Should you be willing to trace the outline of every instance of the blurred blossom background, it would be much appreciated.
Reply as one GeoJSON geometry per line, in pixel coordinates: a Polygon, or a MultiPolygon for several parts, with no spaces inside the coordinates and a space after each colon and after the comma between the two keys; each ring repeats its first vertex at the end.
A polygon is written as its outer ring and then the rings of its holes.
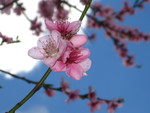
{"type": "MultiPolygon", "coordinates": [[[[89,71],[87,72],[88,76],[83,77],[80,81],[76,81],[72,79],[62,72],[58,73],[52,72],[48,78],[45,83],[53,84],[55,87],[59,87],[63,76],[64,81],[68,81],[70,85],[70,89],[74,91],[79,88],[80,94],[84,94],[88,93],[88,87],[92,86],[95,91],[97,96],[103,99],[107,99],[112,100],[115,98],[124,98],[123,107],[116,109],[115,113],[150,113],[149,105],[150,97],[149,98],[150,92],[150,67],[150,46],[149,41],[146,42],[144,41],[133,43],[129,41],[126,41],[127,46],[130,54],[134,55],[134,60],[138,66],[130,67],[124,66],[122,60],[118,55],[115,49],[114,44],[112,40],[107,38],[104,32],[104,29],[97,29],[87,28],[87,17],[84,19],[78,34],[84,34],[89,36],[93,33],[96,35],[94,40],[89,40],[85,47],[86,48],[90,49],[91,53],[90,58],[92,61],[92,65],[89,71]]],[[[43,32],[38,36],[32,34],[34,33],[30,30],[30,22],[22,15],[17,17],[12,10],[10,15],[4,14],[0,14],[0,31],[1,33],[11,37],[15,40],[18,36],[20,41],[19,43],[5,44],[0,46],[0,69],[16,74],[22,77],[25,77],[31,80],[37,81],[41,78],[48,68],[47,66],[40,61],[35,60],[29,57],[27,53],[30,48],[36,45],[38,38],[45,35],[49,33],[46,28],[44,22],[44,18],[38,14],[39,20],[37,21],[41,21],[43,32]]],[[[56,91],[53,97],[51,98],[46,95],[44,89],[42,88],[27,102],[22,107],[18,109],[16,113],[78,113],[91,113],[88,105],[89,101],[88,99],[82,100],[79,99],[68,103],[65,100],[69,97],[63,93],[56,91]]],[[[27,94],[34,86],[33,84],[29,84],[21,80],[16,79],[7,74],[0,72],[0,86],[4,86],[0,90],[0,113],[8,111],[27,94]]],[[[131,16],[125,16],[124,22],[118,22],[118,24],[124,26],[128,26],[132,28],[138,28],[141,32],[148,33],[150,32],[150,13],[149,15],[150,9],[149,4],[145,4],[143,9],[137,9],[135,14],[131,16]]],[[[26,10],[26,13],[30,19],[34,20],[37,15],[38,10],[39,1],[25,1],[21,1],[26,10]]],[[[94,0],[93,3],[98,2],[105,6],[109,6],[113,7],[115,11],[119,11],[123,5],[123,0],[110,1],[108,0],[94,0]]],[[[81,13],[73,8],[71,8],[69,15],[69,21],[74,21],[79,19],[81,13]]],[[[85,8],[79,1],[73,0],[69,0],[69,3],[73,5],[82,10],[85,8]]],[[[95,111],[101,113],[107,113],[107,108],[108,106],[104,104],[101,107],[100,111],[95,111]]],[[[134,4],[135,0],[127,0],[130,4],[134,4]]],[[[65,9],[69,9],[69,7],[65,6],[65,9]]],[[[91,14],[91,10],[89,10],[88,14],[91,14]]]]}

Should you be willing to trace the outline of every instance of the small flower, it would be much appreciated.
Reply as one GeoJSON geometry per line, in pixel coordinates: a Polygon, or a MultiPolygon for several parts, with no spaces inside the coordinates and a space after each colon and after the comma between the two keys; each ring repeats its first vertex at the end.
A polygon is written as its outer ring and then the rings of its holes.
{"type": "Polygon", "coordinates": [[[68,19],[68,17],[69,11],[64,9],[64,7],[61,7],[56,10],[58,10],[56,14],[57,21],[58,20],[62,20],[60,19],[64,20],[68,19]]]}
{"type": "Polygon", "coordinates": [[[43,63],[45,63],[48,67],[52,67],[60,57],[63,53],[65,50],[67,45],[66,41],[62,39],[60,33],[56,31],[52,31],[51,34],[52,35],[45,36],[41,38],[38,40],[37,47],[35,47],[31,48],[28,52],[29,56],[30,56],[35,59],[39,59],[43,61],[43,63]]]}
{"type": "Polygon", "coordinates": [[[90,108],[91,112],[94,112],[96,110],[100,110],[100,106],[101,104],[105,104],[106,102],[102,100],[99,101],[98,99],[97,101],[93,102],[92,101],[88,103],[88,105],[90,108]]]}
{"type": "Polygon", "coordinates": [[[89,87],[89,91],[88,98],[89,98],[91,102],[95,102],[97,100],[96,93],[95,93],[93,88],[91,87],[89,87]]]}
{"type": "Polygon", "coordinates": [[[113,112],[117,109],[115,108],[122,107],[122,103],[117,101],[119,100],[117,99],[113,99],[115,100],[110,101],[108,105],[108,108],[107,109],[109,113],[115,113],[113,112]]]}
{"type": "Polygon", "coordinates": [[[25,12],[25,8],[21,6],[20,7],[16,7],[14,10],[14,11],[17,15],[21,15],[24,10],[25,12]]]}
{"type": "Polygon", "coordinates": [[[51,89],[47,89],[45,92],[45,94],[49,97],[53,97],[55,95],[55,91],[51,89]]]}
{"type": "Polygon", "coordinates": [[[63,93],[68,93],[70,91],[69,88],[69,82],[65,81],[62,79],[61,84],[61,88],[63,93]]]}
{"type": "Polygon", "coordinates": [[[5,7],[5,8],[1,10],[2,15],[4,13],[5,13],[9,15],[11,11],[10,11],[13,6],[13,5],[12,1],[14,0],[0,0],[0,5],[4,5],[2,6],[5,7]],[[8,6],[7,7],[7,5],[8,5],[8,6]]]}
{"type": "Polygon", "coordinates": [[[81,25],[81,21],[75,21],[70,23],[70,22],[64,20],[56,21],[55,23],[47,19],[45,19],[45,23],[47,28],[49,29],[47,30],[53,31],[51,30],[56,30],[60,32],[63,37],[64,38],[68,39],[73,35],[74,35],[78,32],[81,25]]]}
{"type": "Polygon", "coordinates": [[[53,14],[54,14],[54,10],[55,6],[54,1],[48,0],[41,0],[43,1],[39,2],[39,11],[40,15],[44,17],[44,18],[48,18],[48,19],[52,20],[53,14]]]}
{"type": "Polygon", "coordinates": [[[12,43],[13,42],[13,38],[11,38],[7,36],[3,35],[0,31],[0,37],[2,40],[0,45],[4,43],[4,42],[8,43],[12,43]]]}
{"type": "Polygon", "coordinates": [[[80,0],[80,2],[84,5],[86,5],[90,2],[87,0],[80,0]]]}
{"type": "Polygon", "coordinates": [[[79,90],[75,90],[73,93],[72,91],[68,92],[68,94],[69,98],[67,99],[66,100],[67,104],[68,102],[69,104],[70,100],[76,100],[80,98],[79,95],[79,90]]]}
{"type": "Polygon", "coordinates": [[[38,36],[42,31],[41,26],[43,25],[39,22],[38,24],[37,19],[36,17],[32,22],[31,20],[31,25],[30,30],[34,31],[35,33],[34,34],[38,36]]]}
{"type": "Polygon", "coordinates": [[[134,60],[134,56],[127,56],[127,57],[123,59],[123,64],[128,67],[132,67],[135,66],[135,62],[132,60],[134,60]]]}

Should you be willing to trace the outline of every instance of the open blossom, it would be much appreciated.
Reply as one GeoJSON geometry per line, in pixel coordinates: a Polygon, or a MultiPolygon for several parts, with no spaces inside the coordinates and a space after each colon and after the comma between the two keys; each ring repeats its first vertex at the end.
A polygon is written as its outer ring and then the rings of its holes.
{"type": "Polygon", "coordinates": [[[64,38],[68,39],[69,38],[73,35],[74,35],[78,32],[81,25],[81,21],[75,21],[70,23],[70,22],[64,20],[56,21],[55,23],[47,19],[45,19],[46,28],[47,26],[48,30],[52,31],[50,30],[56,30],[60,32],[63,37],[64,38]]]}
{"type": "MultiPolygon", "coordinates": [[[[72,43],[75,45],[70,46],[69,45],[59,61],[57,61],[55,65],[52,68],[53,71],[58,72],[63,72],[63,71],[67,73],[68,76],[76,80],[80,80],[82,77],[83,76],[87,75],[86,72],[90,68],[91,64],[91,60],[88,58],[90,54],[90,51],[88,49],[82,48],[83,44],[80,42],[79,46],[77,43],[77,40],[79,41],[80,41],[80,36],[77,36],[73,37],[72,43]],[[74,38],[78,38],[77,39],[76,41],[74,38]]],[[[83,43],[85,44],[84,40],[83,43]]]]}
{"type": "Polygon", "coordinates": [[[42,37],[38,40],[37,47],[35,47],[31,48],[28,52],[29,56],[30,56],[35,59],[39,59],[43,61],[43,63],[45,63],[48,67],[52,67],[64,52],[67,46],[67,42],[61,38],[61,34],[57,31],[52,31],[51,34],[46,36],[42,37]]]}

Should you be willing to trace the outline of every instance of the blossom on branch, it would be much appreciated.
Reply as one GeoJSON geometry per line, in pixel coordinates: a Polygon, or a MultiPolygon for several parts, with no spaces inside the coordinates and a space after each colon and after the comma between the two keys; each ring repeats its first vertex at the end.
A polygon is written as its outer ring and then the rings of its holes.
{"type": "Polygon", "coordinates": [[[7,36],[3,35],[0,31],[0,39],[2,39],[2,41],[0,43],[1,46],[4,42],[8,43],[12,43],[13,42],[13,38],[11,38],[7,36]]]}
{"type": "Polygon", "coordinates": [[[43,63],[45,63],[48,67],[52,67],[60,57],[63,53],[65,50],[67,46],[67,45],[66,41],[62,39],[60,33],[57,31],[52,31],[51,34],[46,36],[42,37],[38,40],[37,47],[35,47],[31,48],[28,52],[29,56],[30,56],[35,59],[39,59],[43,61],[43,63]]]}
{"type": "Polygon", "coordinates": [[[34,34],[38,36],[42,31],[41,26],[43,25],[39,22],[37,22],[37,18],[35,18],[35,19],[31,21],[31,25],[30,30],[34,31],[35,33],[34,34]]]}
{"type": "Polygon", "coordinates": [[[66,100],[67,104],[68,103],[72,100],[75,100],[80,99],[79,94],[80,91],[78,90],[74,90],[76,91],[72,91],[68,92],[68,94],[69,98],[67,99],[66,100]]]}
{"type": "Polygon", "coordinates": [[[46,89],[45,94],[49,97],[53,97],[55,95],[55,91],[51,89],[46,89]]]}
{"type": "Polygon", "coordinates": [[[120,99],[115,99],[111,101],[110,101],[108,105],[108,108],[107,109],[109,113],[115,113],[113,112],[117,109],[116,108],[122,107],[122,103],[117,101],[120,99]]]}
{"type": "Polygon", "coordinates": [[[60,32],[63,37],[64,38],[68,39],[69,38],[73,35],[74,35],[78,32],[81,25],[81,21],[75,21],[70,23],[70,22],[64,20],[60,20],[55,22],[53,22],[47,19],[45,19],[45,23],[47,28],[49,31],[56,30],[60,32]]]}
{"type": "Polygon", "coordinates": [[[81,21],[75,21],[71,23],[67,21],[62,20],[55,23],[47,19],[45,21],[47,27],[50,31],[51,35],[40,38],[38,42],[38,46],[33,48],[29,50],[29,56],[36,59],[40,59],[49,67],[54,71],[57,72],[66,72],[67,75],[72,78],[76,80],[80,80],[82,77],[83,76],[87,75],[86,72],[90,68],[91,64],[91,60],[88,58],[90,54],[90,51],[82,47],[87,43],[88,38],[84,35],[77,35],[76,33],[78,32],[81,25],[81,21]]]}
{"type": "Polygon", "coordinates": [[[13,0],[0,0],[0,7],[2,5],[3,6],[2,9],[1,13],[3,13],[10,14],[10,10],[13,6],[13,2],[12,4],[13,0]]]}

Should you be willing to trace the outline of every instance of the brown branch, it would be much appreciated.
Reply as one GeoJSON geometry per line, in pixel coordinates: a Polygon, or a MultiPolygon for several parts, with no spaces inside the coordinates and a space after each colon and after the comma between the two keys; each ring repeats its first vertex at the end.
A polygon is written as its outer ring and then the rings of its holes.
{"type": "MultiPolygon", "coordinates": [[[[7,74],[8,74],[14,78],[24,81],[30,84],[35,84],[35,86],[38,82],[37,81],[33,81],[28,79],[24,77],[21,77],[17,75],[11,73],[3,70],[1,69],[0,68],[0,72],[7,74]]],[[[54,85],[50,84],[45,84],[45,83],[41,86],[46,90],[47,89],[51,89],[59,92],[63,92],[62,88],[60,87],[56,88],[52,86],[54,85]]],[[[87,99],[88,99],[88,93],[86,94],[81,94],[79,95],[80,99],[84,100],[87,99]]],[[[108,104],[111,100],[112,102],[112,100],[103,99],[98,97],[97,100],[103,100],[107,102],[108,104]]],[[[118,100],[123,102],[123,99],[121,98],[118,100]]],[[[68,95],[70,94],[68,93],[64,93],[68,95]]]]}

